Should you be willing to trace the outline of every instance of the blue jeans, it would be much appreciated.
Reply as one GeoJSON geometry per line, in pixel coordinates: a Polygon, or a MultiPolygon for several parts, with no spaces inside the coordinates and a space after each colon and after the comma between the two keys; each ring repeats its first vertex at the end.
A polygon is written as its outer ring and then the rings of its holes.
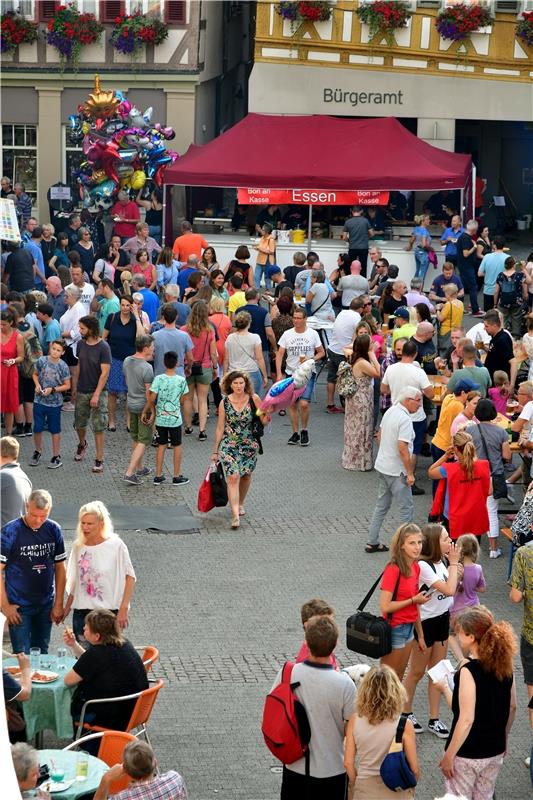
{"type": "Polygon", "coordinates": [[[160,246],[161,242],[162,226],[158,225],[149,225],[149,236],[155,239],[155,240],[160,246]]]}
{"type": "Polygon", "coordinates": [[[252,383],[254,391],[256,394],[260,395],[263,387],[263,380],[261,372],[258,369],[257,371],[251,372],[249,374],[250,379],[252,383]]]}
{"type": "Polygon", "coordinates": [[[53,601],[40,606],[22,606],[18,607],[18,611],[21,618],[21,625],[9,625],[9,631],[12,647],[14,653],[19,653],[23,652],[29,654],[31,647],[39,647],[42,654],[48,654],[48,649],[52,625],[50,614],[53,605],[53,601]]]}
{"type": "Polygon", "coordinates": [[[414,252],[416,268],[415,269],[415,277],[420,277],[424,283],[429,264],[429,258],[428,254],[424,249],[416,248],[414,252]]]}
{"type": "Polygon", "coordinates": [[[379,535],[382,524],[393,502],[403,522],[411,522],[414,517],[414,507],[411,490],[407,483],[404,475],[396,476],[390,476],[378,472],[378,491],[377,500],[369,530],[368,544],[375,545],[379,544],[379,535]]]}
{"type": "Polygon", "coordinates": [[[264,281],[266,289],[270,289],[272,284],[270,278],[267,277],[265,271],[268,265],[269,266],[268,262],[265,264],[256,264],[254,271],[254,275],[255,285],[258,290],[260,287],[262,277],[264,276],[264,281]]]}

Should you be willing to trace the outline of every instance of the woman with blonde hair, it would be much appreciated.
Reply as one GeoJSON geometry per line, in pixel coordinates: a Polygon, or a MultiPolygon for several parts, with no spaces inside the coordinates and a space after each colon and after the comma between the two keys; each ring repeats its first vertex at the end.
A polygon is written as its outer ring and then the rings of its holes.
{"type": "Polygon", "coordinates": [[[464,304],[458,298],[458,288],[456,284],[450,283],[443,286],[444,299],[444,303],[437,304],[436,308],[439,325],[438,342],[437,341],[439,355],[442,356],[447,352],[451,342],[451,333],[452,329],[461,328],[464,311],[464,304]]]}
{"type": "Polygon", "coordinates": [[[444,775],[446,792],[473,800],[493,797],[496,780],[508,748],[508,737],[516,713],[516,693],[513,672],[513,659],[517,649],[515,633],[508,622],[495,622],[492,614],[485,606],[480,605],[463,610],[455,620],[455,631],[465,658],[455,674],[451,704],[453,719],[445,754],[439,765],[444,775]]]}
{"type": "Polygon", "coordinates": [[[392,538],[390,547],[391,557],[383,573],[380,596],[380,610],[383,617],[389,621],[392,635],[392,651],[381,658],[381,664],[392,668],[402,680],[413,647],[415,626],[419,636],[423,637],[418,606],[428,603],[429,597],[419,590],[420,568],[418,562],[421,553],[423,538],[421,529],[415,523],[406,523],[399,527],[392,538]]]}
{"type": "Polygon", "coordinates": [[[77,639],[82,638],[85,616],[93,609],[107,608],[116,613],[119,627],[124,628],[128,626],[129,607],[136,580],[136,576],[130,558],[127,546],[114,531],[113,524],[107,508],[101,501],[93,501],[81,506],[78,516],[77,535],[67,563],[67,600],[65,608],[65,618],[73,608],[73,631],[77,639]]]}
{"type": "MultiPolygon", "coordinates": [[[[348,800],[385,800],[395,798],[414,798],[414,791],[409,789],[398,792],[390,790],[384,783],[380,776],[380,767],[389,749],[396,732],[406,698],[406,693],[395,671],[387,666],[373,666],[362,680],[358,688],[356,704],[356,712],[349,721],[347,727],[344,763],[349,780],[348,793],[348,800]],[[357,757],[357,768],[354,766],[357,757]]],[[[411,722],[407,719],[403,733],[402,742],[406,759],[417,780],[419,772],[414,729],[411,722]]]]}
{"type": "Polygon", "coordinates": [[[477,457],[475,444],[471,435],[464,430],[459,430],[452,438],[452,446],[428,469],[428,477],[439,482],[430,514],[433,519],[440,518],[454,540],[463,534],[468,533],[480,536],[489,530],[489,519],[487,509],[487,498],[492,492],[492,483],[490,475],[490,465],[488,461],[477,457]]]}

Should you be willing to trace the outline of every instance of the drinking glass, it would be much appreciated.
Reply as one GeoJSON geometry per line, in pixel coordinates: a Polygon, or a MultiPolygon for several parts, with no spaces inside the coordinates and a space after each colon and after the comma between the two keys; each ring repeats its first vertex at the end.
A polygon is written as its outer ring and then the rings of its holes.
{"type": "Polygon", "coordinates": [[[48,654],[44,654],[40,656],[40,667],[41,669],[46,671],[50,671],[52,667],[52,660],[50,655],[48,654]]]}
{"type": "Polygon", "coordinates": [[[88,758],[88,754],[82,751],[80,751],[77,756],[76,767],[76,781],[85,781],[88,776],[88,769],[89,763],[88,758]]]}
{"type": "Polygon", "coordinates": [[[67,653],[67,649],[63,647],[59,647],[57,651],[57,666],[58,670],[66,670],[67,665],[66,663],[67,653]]]}
{"type": "Polygon", "coordinates": [[[30,650],[30,666],[32,671],[38,670],[40,666],[40,662],[41,650],[39,647],[31,647],[30,650]]]}

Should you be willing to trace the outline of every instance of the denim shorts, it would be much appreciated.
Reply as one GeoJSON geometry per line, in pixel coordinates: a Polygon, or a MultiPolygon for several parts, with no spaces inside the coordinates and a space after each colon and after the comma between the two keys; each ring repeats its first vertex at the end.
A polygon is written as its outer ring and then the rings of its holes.
{"type": "Polygon", "coordinates": [[[311,401],[316,381],[316,373],[313,373],[306,387],[304,392],[299,399],[309,402],[311,401]]]}
{"type": "Polygon", "coordinates": [[[405,623],[398,625],[391,628],[392,649],[401,649],[411,641],[414,639],[414,623],[405,623]]]}
{"type": "Polygon", "coordinates": [[[34,419],[34,432],[39,433],[43,432],[45,427],[45,421],[48,425],[48,431],[53,435],[61,433],[61,406],[49,406],[36,402],[33,407],[34,419]]]}

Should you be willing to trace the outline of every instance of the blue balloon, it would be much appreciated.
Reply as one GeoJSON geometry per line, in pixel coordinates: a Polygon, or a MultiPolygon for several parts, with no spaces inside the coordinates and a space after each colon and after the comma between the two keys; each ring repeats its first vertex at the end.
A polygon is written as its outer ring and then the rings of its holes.
{"type": "Polygon", "coordinates": [[[289,377],[282,380],[278,383],[271,387],[269,393],[272,397],[276,397],[281,394],[293,383],[293,377],[289,377]]]}

